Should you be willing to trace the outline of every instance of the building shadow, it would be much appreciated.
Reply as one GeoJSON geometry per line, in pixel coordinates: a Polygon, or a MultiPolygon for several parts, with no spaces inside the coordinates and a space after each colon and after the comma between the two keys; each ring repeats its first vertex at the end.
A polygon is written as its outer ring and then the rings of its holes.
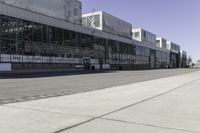
{"type": "Polygon", "coordinates": [[[40,78],[53,77],[64,76],[81,75],[91,74],[110,73],[114,73],[118,71],[112,70],[98,70],[88,71],[78,70],[76,71],[50,71],[34,72],[0,72],[0,79],[12,79],[29,78],[40,78]]]}

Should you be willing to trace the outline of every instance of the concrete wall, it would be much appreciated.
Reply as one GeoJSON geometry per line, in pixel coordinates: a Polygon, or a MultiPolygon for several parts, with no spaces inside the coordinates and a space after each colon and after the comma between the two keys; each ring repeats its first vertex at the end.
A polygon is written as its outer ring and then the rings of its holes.
{"type": "Polygon", "coordinates": [[[81,24],[82,6],[81,2],[78,0],[1,0],[1,2],[6,4],[21,8],[35,12],[37,12],[49,16],[65,20],[66,21],[77,24],[81,24]]]}
{"type": "Polygon", "coordinates": [[[76,66],[76,64],[46,64],[42,63],[44,64],[37,63],[39,64],[31,63],[12,63],[12,71],[32,71],[37,70],[35,71],[41,70],[45,70],[43,71],[48,70],[73,70],[77,69],[76,66]]]}
{"type": "Polygon", "coordinates": [[[0,63],[0,72],[3,71],[11,71],[12,70],[11,65],[11,63],[0,63]]]}

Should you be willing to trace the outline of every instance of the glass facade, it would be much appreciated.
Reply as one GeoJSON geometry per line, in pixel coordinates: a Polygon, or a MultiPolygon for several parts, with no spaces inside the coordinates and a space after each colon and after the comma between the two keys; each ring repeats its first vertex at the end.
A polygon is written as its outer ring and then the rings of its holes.
{"type": "Polygon", "coordinates": [[[174,68],[178,68],[179,66],[179,55],[175,53],[171,52],[170,55],[170,66],[174,68]]]}
{"type": "MultiPolygon", "coordinates": [[[[93,59],[105,59],[104,55],[105,51],[105,39],[99,38],[84,34],[49,26],[15,18],[1,15],[0,20],[0,37],[1,41],[0,46],[0,50],[1,54],[17,55],[30,56],[53,57],[71,58],[75,58],[80,59],[84,57],[90,57],[93,59]]],[[[3,59],[1,56],[1,62],[3,59]]],[[[21,62],[21,60],[18,61],[21,62]]]]}
{"type": "Polygon", "coordinates": [[[140,46],[136,46],[136,60],[135,64],[142,64],[148,66],[149,64],[150,53],[150,49],[140,46]]]}
{"type": "Polygon", "coordinates": [[[134,46],[130,44],[127,44],[111,40],[109,40],[108,43],[108,63],[111,64],[132,64],[134,61],[134,46]]]}
{"type": "Polygon", "coordinates": [[[144,41],[150,42],[155,44],[156,42],[156,35],[153,34],[147,31],[143,30],[141,30],[142,34],[142,38],[141,36],[143,42],[144,41]]]}
{"type": "Polygon", "coordinates": [[[167,41],[164,39],[162,39],[162,46],[163,48],[167,48],[167,41]]]}
{"type": "MultiPolygon", "coordinates": [[[[0,15],[0,62],[19,63],[45,63],[82,64],[82,59],[86,57],[92,59],[91,63],[96,64],[126,65],[135,66],[139,65],[148,67],[150,64],[150,49],[141,46],[137,46],[132,44],[128,44],[121,42],[109,39],[102,38],[94,36],[63,29],[28,21],[7,16],[0,15]]],[[[158,61],[158,66],[160,66],[166,62],[166,58],[167,53],[157,52],[156,56],[158,61]]]]}
{"type": "Polygon", "coordinates": [[[166,68],[168,66],[169,62],[169,54],[165,52],[160,51],[156,51],[156,68],[166,68]]]}

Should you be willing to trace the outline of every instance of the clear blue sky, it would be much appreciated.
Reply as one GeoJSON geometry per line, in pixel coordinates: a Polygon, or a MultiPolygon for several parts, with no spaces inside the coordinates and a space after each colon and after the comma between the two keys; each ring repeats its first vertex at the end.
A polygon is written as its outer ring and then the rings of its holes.
{"type": "Polygon", "coordinates": [[[83,6],[83,13],[87,13],[92,11],[94,9],[97,11],[102,10],[129,22],[133,24],[133,27],[141,27],[156,34],[157,36],[161,36],[178,44],[180,44],[182,49],[187,51],[189,56],[193,56],[192,57],[194,61],[200,58],[200,0],[82,0],[83,6]]]}

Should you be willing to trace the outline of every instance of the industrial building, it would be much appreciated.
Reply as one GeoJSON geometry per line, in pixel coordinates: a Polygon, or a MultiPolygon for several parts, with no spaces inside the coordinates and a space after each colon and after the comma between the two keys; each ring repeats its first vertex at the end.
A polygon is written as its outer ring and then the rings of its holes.
{"type": "Polygon", "coordinates": [[[170,67],[175,68],[179,68],[181,63],[180,60],[180,45],[178,45],[170,41],[167,41],[167,49],[170,50],[170,67]]]}
{"type": "Polygon", "coordinates": [[[94,12],[86,14],[85,13],[82,17],[82,20],[83,26],[89,26],[89,27],[98,29],[111,34],[127,38],[131,39],[132,31],[132,24],[129,23],[123,20],[109,14],[102,11],[96,11],[98,12],[94,12]]]}
{"type": "Polygon", "coordinates": [[[157,37],[156,39],[156,43],[157,47],[163,48],[167,49],[167,40],[161,37],[157,37]]]}
{"type": "Polygon", "coordinates": [[[180,52],[180,63],[181,63],[180,67],[185,68],[187,67],[187,52],[182,50],[180,52]]]}
{"type": "Polygon", "coordinates": [[[132,29],[132,24],[104,12],[93,12],[82,16],[82,3],[78,0],[51,0],[16,0],[0,0],[0,71],[37,70],[70,70],[113,69],[145,69],[166,68],[167,66],[176,67],[181,67],[180,52],[180,46],[170,42],[167,43],[167,48],[162,44],[162,46],[158,47],[156,41],[156,35],[143,29],[132,29]]]}
{"type": "Polygon", "coordinates": [[[156,35],[146,30],[139,28],[135,29],[132,29],[132,37],[133,39],[138,41],[148,43],[146,44],[151,44],[155,45],[156,41],[156,35]]]}

